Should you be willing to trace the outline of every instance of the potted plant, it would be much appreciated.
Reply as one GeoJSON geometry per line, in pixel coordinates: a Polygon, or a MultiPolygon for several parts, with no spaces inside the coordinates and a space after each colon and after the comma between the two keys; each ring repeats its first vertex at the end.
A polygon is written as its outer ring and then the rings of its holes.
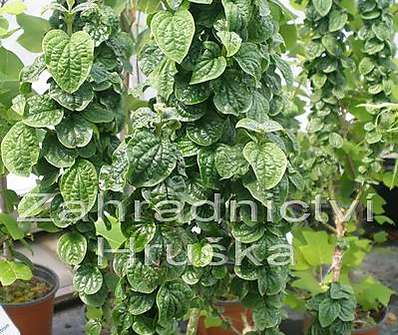
{"type": "MultiPolygon", "coordinates": [[[[20,93],[15,100],[13,115],[18,119],[9,129],[2,142],[2,160],[8,172],[27,177],[32,173],[37,177],[37,186],[24,196],[18,206],[18,214],[22,221],[26,220],[41,221],[39,228],[59,233],[58,254],[62,261],[74,268],[73,284],[82,301],[87,305],[87,333],[99,334],[102,328],[106,328],[108,317],[113,306],[110,298],[114,290],[114,277],[106,260],[98,261],[99,237],[113,236],[118,227],[116,222],[101,218],[107,210],[107,196],[99,193],[99,182],[98,175],[102,166],[111,162],[113,152],[120,142],[117,136],[124,126],[123,94],[127,91],[123,80],[131,67],[129,60],[132,53],[132,40],[130,35],[122,32],[118,16],[110,7],[90,1],[59,0],[49,7],[54,11],[49,21],[51,28],[42,41],[43,51],[30,66],[22,69],[19,82],[20,93]],[[49,73],[48,88],[43,94],[37,94],[32,88],[32,83],[36,83],[43,72],[49,73]]],[[[113,242],[108,247],[117,248],[113,242]]]]}
{"type": "MultiPolygon", "coordinates": [[[[299,187],[299,175],[288,162],[293,148],[292,139],[282,126],[289,109],[282,84],[282,77],[290,86],[292,77],[289,66],[280,56],[282,39],[277,33],[278,23],[271,13],[283,20],[287,13],[279,4],[263,2],[242,5],[229,1],[203,3],[162,1],[159,7],[147,7],[151,34],[144,40],[139,57],[142,70],[149,77],[149,84],[157,90],[157,98],[150,100],[150,108],[139,109],[132,113],[126,139],[115,152],[112,164],[101,170],[101,183],[104,191],[129,192],[124,213],[130,218],[122,226],[123,235],[129,238],[119,248],[132,251],[134,257],[124,254],[118,255],[114,262],[114,271],[119,277],[113,323],[119,332],[174,334],[177,320],[181,319],[190,306],[192,310],[187,334],[195,334],[202,309],[235,309],[238,303],[227,300],[238,298],[245,307],[238,307],[238,316],[247,308],[252,309],[253,325],[247,317],[247,328],[238,330],[248,334],[260,331],[275,335],[282,316],[283,296],[288,274],[289,250],[285,236],[290,227],[277,214],[272,224],[265,221],[266,207],[270,199],[280,204],[285,200],[289,188],[299,187]],[[239,244],[243,249],[261,243],[257,256],[261,261],[256,264],[246,256],[240,264],[234,249],[239,244]],[[258,217],[252,219],[247,208],[239,208],[236,218],[225,215],[237,202],[247,200],[260,210],[258,217]],[[213,215],[209,204],[218,192],[222,203],[222,217],[205,220],[213,215]],[[218,249],[226,256],[222,264],[214,264],[218,249]],[[137,214],[133,205],[143,203],[139,219],[131,215],[137,214]],[[168,220],[164,222],[165,209],[170,210],[168,220]],[[170,256],[177,264],[169,264],[170,256]],[[151,256],[148,262],[148,249],[151,256]]],[[[221,318],[229,319],[221,312],[221,318]]]]}
{"type": "MultiPolygon", "coordinates": [[[[307,170],[308,182],[308,194],[321,196],[330,203],[332,226],[329,220],[318,216],[319,225],[331,233],[333,237],[333,251],[329,250],[326,270],[322,265],[319,269],[323,278],[323,291],[313,296],[309,301],[308,306],[314,317],[308,334],[351,334],[361,322],[363,309],[376,308],[374,315],[382,315],[383,307],[378,301],[361,308],[362,301],[356,298],[360,291],[360,283],[355,292],[356,284],[350,281],[344,263],[350,261],[349,257],[356,228],[365,222],[363,209],[372,193],[374,185],[378,184],[378,175],[382,170],[382,163],[384,155],[394,150],[395,115],[391,108],[394,64],[393,27],[390,1],[359,1],[357,6],[341,2],[313,0],[309,2],[306,8],[305,32],[306,40],[309,45],[305,54],[305,72],[311,82],[311,112],[309,118],[307,151],[303,151],[306,155],[303,161],[307,170]]],[[[314,249],[314,254],[321,258],[327,256],[314,249]]],[[[382,304],[389,303],[387,298],[382,304]]]]}
{"type": "MultiPolygon", "coordinates": [[[[50,269],[34,264],[26,257],[16,251],[15,247],[17,243],[27,244],[26,240],[29,233],[28,227],[15,219],[15,211],[20,199],[16,193],[7,188],[8,162],[0,159],[0,242],[1,247],[0,266],[0,304],[22,334],[51,334],[54,303],[56,293],[59,285],[58,278],[50,269]]],[[[19,84],[19,72],[23,69],[23,64],[15,54],[2,46],[0,49],[2,66],[0,84],[1,89],[0,100],[1,104],[0,115],[0,136],[1,142],[5,142],[6,134],[13,125],[18,122],[17,112],[19,101],[17,95],[19,84]]],[[[20,27],[28,30],[31,24],[36,24],[38,31],[45,31],[47,24],[46,20],[24,14],[25,6],[21,1],[2,1],[0,11],[0,19],[2,23],[1,34],[1,40],[13,35],[17,30],[10,30],[8,22],[4,15],[14,15],[20,27]]],[[[25,31],[18,41],[21,46],[33,52],[37,51],[41,44],[41,35],[31,36],[29,31],[25,31]]],[[[11,150],[10,148],[2,145],[1,152],[11,150]]]]}

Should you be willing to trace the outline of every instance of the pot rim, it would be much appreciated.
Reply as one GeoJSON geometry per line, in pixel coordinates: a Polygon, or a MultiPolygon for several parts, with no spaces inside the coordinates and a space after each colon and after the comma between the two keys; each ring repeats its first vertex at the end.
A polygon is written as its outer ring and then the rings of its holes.
{"type": "Polygon", "coordinates": [[[383,316],[381,320],[375,325],[371,327],[366,328],[354,329],[352,332],[352,334],[354,334],[366,332],[377,330],[381,327],[380,326],[384,324],[388,316],[388,311],[389,311],[388,307],[384,307],[382,310],[383,316]]]}
{"type": "Polygon", "coordinates": [[[50,299],[51,297],[55,295],[59,288],[60,284],[59,278],[57,274],[52,270],[42,265],[34,264],[33,271],[33,277],[41,279],[45,281],[52,286],[51,290],[45,295],[35,300],[23,303],[5,303],[0,305],[6,308],[17,308],[31,306],[39,304],[45,301],[50,299]]]}

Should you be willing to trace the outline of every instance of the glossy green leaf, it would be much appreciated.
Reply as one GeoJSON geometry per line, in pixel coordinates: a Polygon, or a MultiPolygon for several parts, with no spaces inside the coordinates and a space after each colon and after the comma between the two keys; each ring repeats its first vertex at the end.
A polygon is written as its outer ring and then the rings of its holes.
{"type": "Polygon", "coordinates": [[[82,216],[88,213],[96,203],[98,190],[98,179],[96,170],[93,164],[89,161],[80,159],[71,167],[65,172],[61,179],[60,186],[61,193],[65,201],[68,208],[82,216]]]}
{"type": "Polygon", "coordinates": [[[237,62],[243,71],[252,76],[258,81],[261,79],[262,71],[262,55],[260,50],[258,46],[254,43],[248,42],[244,42],[241,46],[238,53],[233,57],[237,62]]]}
{"type": "Polygon", "coordinates": [[[152,335],[156,333],[155,324],[153,318],[150,318],[142,316],[137,316],[139,317],[136,317],[133,323],[132,328],[135,333],[139,335],[152,335]]]}
{"type": "Polygon", "coordinates": [[[322,327],[326,328],[327,327],[331,325],[338,317],[340,313],[341,309],[341,307],[339,301],[328,298],[326,298],[320,303],[319,308],[319,321],[322,327]]]}
{"type": "Polygon", "coordinates": [[[348,20],[348,16],[347,13],[342,12],[338,10],[334,10],[330,13],[329,22],[329,32],[334,32],[339,31],[344,28],[348,20]]]}
{"type": "Polygon", "coordinates": [[[191,288],[187,285],[183,283],[177,282],[169,282],[162,285],[157,294],[156,301],[157,306],[159,311],[159,322],[167,324],[170,320],[174,319],[178,319],[184,316],[188,309],[190,304],[190,301],[193,296],[191,288]]]}
{"type": "Polygon", "coordinates": [[[188,253],[188,257],[191,264],[195,267],[205,267],[210,264],[213,258],[213,249],[211,244],[202,244],[199,242],[196,243],[191,245],[189,245],[188,253]]]}
{"type": "Polygon", "coordinates": [[[58,168],[64,168],[71,167],[75,162],[77,155],[76,151],[72,149],[69,149],[63,146],[58,140],[56,136],[51,134],[47,134],[47,135],[43,142],[43,154],[46,160],[52,165],[58,168]]]}
{"type": "Polygon", "coordinates": [[[51,85],[50,91],[49,92],[49,96],[56,101],[62,106],[72,111],[83,111],[90,103],[94,97],[94,93],[91,85],[85,82],[75,93],[68,93],[62,90],[59,86],[55,85],[51,85]]]}
{"type": "Polygon", "coordinates": [[[157,91],[159,95],[163,97],[167,100],[173,92],[174,84],[174,77],[177,72],[176,65],[174,61],[169,59],[164,58],[158,66],[150,75],[149,79],[151,84],[157,91]]]}
{"type": "Polygon", "coordinates": [[[156,227],[155,223],[139,223],[133,225],[131,230],[132,230],[130,237],[129,244],[130,242],[130,248],[135,252],[139,252],[143,251],[148,244],[152,241],[155,236],[156,231],[156,227]]]}
{"type": "Polygon", "coordinates": [[[254,142],[250,142],[245,147],[243,151],[243,155],[252,167],[259,183],[266,189],[271,189],[279,183],[284,175],[288,164],[287,158],[283,151],[275,144],[271,143],[258,144],[254,142]]]}
{"type": "Polygon", "coordinates": [[[93,102],[88,105],[81,114],[84,118],[90,122],[97,124],[98,123],[108,123],[112,122],[115,118],[116,115],[113,111],[106,108],[98,103],[93,102]]]}
{"type": "Polygon", "coordinates": [[[146,265],[135,259],[135,263],[130,265],[127,271],[127,278],[132,290],[136,292],[142,293],[149,294],[155,291],[155,290],[159,285],[159,281],[160,275],[159,270],[151,265],[146,265]]]}
{"type": "Polygon", "coordinates": [[[197,122],[193,124],[188,125],[187,130],[187,135],[190,140],[195,143],[202,146],[209,146],[217,142],[221,137],[223,133],[224,129],[224,122],[221,118],[214,114],[203,118],[197,122]]]}
{"type": "Polygon", "coordinates": [[[239,72],[235,70],[230,70],[225,72],[221,78],[215,83],[215,95],[213,100],[217,110],[224,114],[230,114],[238,116],[248,112],[252,104],[252,100],[247,79],[239,72]]]}
{"type": "Polygon", "coordinates": [[[140,315],[145,313],[151,309],[155,302],[155,295],[151,294],[145,294],[136,292],[132,292],[129,294],[129,298],[128,311],[133,315],[140,315]]]}
{"type": "Polygon", "coordinates": [[[25,234],[24,233],[19,226],[17,221],[15,218],[8,214],[4,213],[0,213],[0,225],[4,226],[8,234],[10,235],[13,240],[19,240],[23,238],[25,234]]]}
{"type": "Polygon", "coordinates": [[[249,169],[249,165],[243,155],[243,147],[239,145],[232,146],[222,145],[217,148],[215,159],[215,166],[219,175],[223,178],[227,179],[231,178],[235,176],[241,176],[246,174],[249,169]]]}
{"type": "Polygon", "coordinates": [[[69,265],[78,265],[82,262],[86,255],[87,251],[87,241],[85,237],[77,232],[67,233],[61,236],[58,242],[57,251],[60,258],[63,262],[69,265]]]}
{"type": "Polygon", "coordinates": [[[205,46],[205,50],[196,63],[194,69],[191,79],[190,84],[192,85],[197,84],[216,79],[216,78],[220,77],[225,70],[227,65],[226,59],[221,55],[221,51],[219,47],[216,43],[212,42],[207,42],[203,45],[205,46]]]}
{"type": "Polygon", "coordinates": [[[189,50],[195,31],[195,22],[190,12],[186,10],[179,10],[174,13],[166,11],[161,11],[155,14],[151,22],[151,30],[159,47],[168,58],[180,64],[186,56],[189,50]]]}
{"type": "Polygon", "coordinates": [[[217,35],[220,39],[226,50],[226,55],[227,57],[231,57],[235,55],[239,50],[241,46],[242,42],[242,39],[238,34],[234,32],[224,31],[219,31],[221,32],[217,32],[217,35]]]}
{"type": "Polygon", "coordinates": [[[43,38],[43,49],[45,56],[45,60],[48,69],[59,86],[65,91],[69,93],[76,92],[88,77],[90,73],[93,61],[94,47],[94,43],[90,36],[85,32],[81,31],[74,33],[70,38],[63,30],[52,30],[43,38]]]}
{"type": "Polygon", "coordinates": [[[327,15],[330,11],[332,7],[333,3],[333,0],[313,0],[313,4],[316,10],[322,17],[327,15]]]}
{"type": "Polygon", "coordinates": [[[32,168],[38,161],[40,149],[39,145],[39,141],[36,134],[36,130],[25,125],[21,121],[12,127],[1,142],[1,153],[3,162],[8,171],[17,175],[28,176],[32,173],[32,168]]]}
{"type": "Polygon", "coordinates": [[[77,113],[71,113],[66,116],[59,125],[56,126],[56,131],[58,139],[65,147],[72,149],[79,147],[84,147],[89,144],[92,138],[93,134],[93,125],[80,115],[77,113]]]}
{"type": "Polygon", "coordinates": [[[263,225],[259,224],[252,226],[242,223],[237,223],[232,225],[232,229],[231,232],[234,238],[239,241],[243,243],[252,243],[258,241],[263,235],[265,230],[263,225]]]}
{"type": "Polygon", "coordinates": [[[52,127],[57,125],[61,122],[64,115],[63,109],[58,106],[49,96],[34,96],[27,99],[25,111],[22,122],[28,126],[40,128],[45,127],[52,127]]]}
{"type": "Polygon", "coordinates": [[[247,118],[242,118],[244,119],[240,119],[236,125],[236,128],[242,128],[262,134],[265,134],[271,132],[283,131],[284,129],[282,125],[275,121],[271,120],[267,120],[262,122],[258,122],[255,120],[247,118]]]}
{"type": "Polygon", "coordinates": [[[149,130],[141,130],[134,135],[128,142],[128,155],[130,163],[130,170],[129,175],[131,183],[136,186],[147,187],[154,186],[161,182],[168,177],[175,167],[177,162],[177,148],[167,138],[161,139],[149,130]]]}
{"type": "Polygon", "coordinates": [[[73,278],[73,285],[76,290],[85,294],[89,295],[97,293],[101,288],[103,284],[103,276],[100,270],[95,266],[91,264],[82,264],[76,271],[73,278]]]}
{"type": "Polygon", "coordinates": [[[189,79],[187,78],[181,77],[177,75],[176,77],[175,90],[175,94],[177,99],[181,102],[186,105],[196,105],[201,103],[205,101],[210,97],[210,93],[209,88],[207,83],[205,83],[194,85],[189,85],[189,79]]]}
{"type": "Polygon", "coordinates": [[[115,192],[122,192],[125,186],[127,179],[127,175],[129,167],[129,162],[127,149],[127,145],[123,142],[118,147],[113,154],[112,159],[112,165],[106,165],[102,166],[100,171],[99,178],[99,183],[101,190],[111,190],[115,192]]]}

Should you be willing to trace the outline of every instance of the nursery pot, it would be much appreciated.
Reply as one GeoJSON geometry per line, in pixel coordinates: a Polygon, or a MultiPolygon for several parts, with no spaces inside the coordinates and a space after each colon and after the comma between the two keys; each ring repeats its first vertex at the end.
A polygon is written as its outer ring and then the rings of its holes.
{"type": "Polygon", "coordinates": [[[31,302],[16,304],[6,304],[2,305],[9,316],[19,330],[22,335],[51,335],[55,295],[59,287],[59,280],[56,274],[51,270],[39,265],[35,265],[33,271],[33,276],[48,283],[50,287],[50,291],[44,296],[31,302]]]}
{"type": "Polygon", "coordinates": [[[384,324],[387,317],[387,309],[384,309],[381,313],[381,319],[375,326],[367,328],[353,330],[352,335],[380,335],[382,326],[384,324]]]}
{"type": "MultiPolygon", "coordinates": [[[[252,317],[252,311],[246,308],[238,301],[233,301],[216,301],[213,306],[216,308],[226,321],[228,321],[235,329],[241,333],[245,327],[244,320],[245,316],[249,324],[253,324],[252,317]]],[[[220,327],[214,327],[206,328],[205,324],[203,316],[199,321],[198,330],[197,335],[236,335],[236,333],[231,330],[220,327]]]]}

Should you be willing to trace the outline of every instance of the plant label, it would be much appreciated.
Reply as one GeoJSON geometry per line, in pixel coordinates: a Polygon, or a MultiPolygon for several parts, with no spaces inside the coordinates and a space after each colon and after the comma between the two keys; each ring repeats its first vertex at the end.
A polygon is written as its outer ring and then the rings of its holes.
{"type": "Polygon", "coordinates": [[[7,314],[2,306],[0,306],[0,335],[20,335],[19,331],[14,324],[7,314]]]}

